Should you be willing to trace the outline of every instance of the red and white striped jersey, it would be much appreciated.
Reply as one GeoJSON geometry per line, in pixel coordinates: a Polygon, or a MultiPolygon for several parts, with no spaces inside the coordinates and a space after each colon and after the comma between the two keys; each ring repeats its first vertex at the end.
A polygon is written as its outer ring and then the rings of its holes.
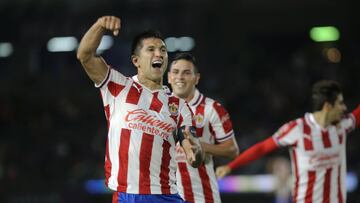
{"type": "Polygon", "coordinates": [[[346,172],[346,142],[347,134],[355,128],[355,118],[352,113],[343,118],[340,122],[335,125],[331,125],[324,130],[316,121],[312,113],[306,113],[304,117],[290,122],[282,126],[273,136],[276,142],[281,146],[285,146],[289,147],[292,165],[292,171],[294,176],[293,203],[310,203],[314,202],[329,203],[341,203],[346,202],[346,186],[345,182],[346,172]]]}
{"type": "MultiPolygon", "coordinates": [[[[198,168],[194,168],[186,162],[186,158],[184,152],[178,146],[176,158],[178,165],[177,181],[179,193],[182,197],[184,199],[189,202],[221,202],[218,187],[217,180],[215,174],[212,156],[207,160],[206,164],[202,165],[198,168]]],[[[197,90],[196,89],[194,97],[189,103],[190,107],[194,114],[194,118],[196,125],[196,131],[200,141],[215,145],[216,142],[221,142],[233,138],[234,133],[229,115],[225,109],[218,102],[206,97],[197,90]]]]}
{"type": "Polygon", "coordinates": [[[185,101],[170,95],[170,91],[165,87],[162,89],[152,91],[139,83],[136,77],[130,78],[125,76],[110,67],[105,80],[99,85],[105,110],[108,126],[108,131],[105,162],[105,170],[106,184],[111,190],[135,194],[177,194],[176,179],[175,142],[172,132],[177,128],[183,126],[192,126],[192,113],[185,101]]]}

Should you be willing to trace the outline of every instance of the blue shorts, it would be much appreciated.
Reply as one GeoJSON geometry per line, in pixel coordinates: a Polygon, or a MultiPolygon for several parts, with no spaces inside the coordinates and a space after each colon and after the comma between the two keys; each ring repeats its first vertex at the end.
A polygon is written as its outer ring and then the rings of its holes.
{"type": "Polygon", "coordinates": [[[171,194],[167,195],[159,194],[132,194],[121,192],[116,192],[114,193],[113,194],[113,199],[112,203],[161,203],[184,203],[184,200],[177,194],[171,194]]]}

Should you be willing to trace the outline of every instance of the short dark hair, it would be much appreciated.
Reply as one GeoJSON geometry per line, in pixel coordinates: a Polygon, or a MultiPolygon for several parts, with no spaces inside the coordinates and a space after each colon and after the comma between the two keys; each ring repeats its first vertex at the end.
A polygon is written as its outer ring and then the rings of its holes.
{"type": "Polygon", "coordinates": [[[314,111],[318,111],[322,109],[325,102],[328,102],[333,105],[337,99],[338,95],[342,93],[342,88],[340,84],[338,82],[330,80],[322,80],[317,82],[313,85],[312,94],[312,99],[313,109],[314,111]]]}
{"type": "Polygon", "coordinates": [[[171,64],[171,66],[177,61],[181,60],[185,60],[190,62],[193,63],[194,67],[194,71],[195,73],[199,73],[199,71],[196,64],[196,60],[194,56],[191,54],[187,52],[180,52],[175,55],[171,64]]]}
{"type": "Polygon", "coordinates": [[[142,45],[142,41],[145,39],[152,38],[157,38],[162,40],[163,41],[165,40],[160,32],[161,31],[155,30],[147,30],[141,33],[136,36],[135,37],[132,42],[131,51],[131,55],[133,55],[137,53],[140,48],[141,50],[142,45]]]}

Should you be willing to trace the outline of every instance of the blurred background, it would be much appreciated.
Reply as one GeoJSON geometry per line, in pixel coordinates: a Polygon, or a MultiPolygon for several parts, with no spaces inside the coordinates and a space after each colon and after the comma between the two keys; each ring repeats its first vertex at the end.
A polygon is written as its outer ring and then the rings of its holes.
{"type": "MultiPolygon", "coordinates": [[[[111,202],[111,194],[102,188],[104,154],[105,150],[106,123],[99,92],[87,77],[76,57],[76,49],[84,32],[102,15],[117,15],[123,20],[119,37],[114,38],[110,35],[104,38],[102,48],[98,50],[108,62],[126,75],[131,76],[136,72],[130,61],[130,44],[134,35],[146,29],[159,29],[166,38],[170,58],[178,51],[190,51],[196,56],[201,74],[199,89],[209,97],[219,100],[230,112],[240,150],[244,150],[255,143],[272,135],[282,124],[311,110],[310,95],[312,83],[320,79],[331,79],[339,81],[343,85],[345,101],[350,111],[358,105],[360,100],[360,25],[357,1],[331,0],[276,1],[256,0],[233,0],[223,1],[201,0],[117,0],[0,0],[0,196],[0,203],[63,203],[82,202],[86,203],[111,202]]],[[[288,173],[288,151],[281,150],[235,171],[231,181],[235,184],[221,183],[223,202],[276,202],[274,176],[269,176],[273,171],[280,170],[288,173]]],[[[360,131],[356,130],[349,138],[347,148],[348,169],[352,185],[348,195],[348,203],[360,202],[360,190],[356,183],[360,172],[360,160],[359,155],[360,131]]],[[[230,160],[216,159],[217,164],[226,163],[230,160]]]]}

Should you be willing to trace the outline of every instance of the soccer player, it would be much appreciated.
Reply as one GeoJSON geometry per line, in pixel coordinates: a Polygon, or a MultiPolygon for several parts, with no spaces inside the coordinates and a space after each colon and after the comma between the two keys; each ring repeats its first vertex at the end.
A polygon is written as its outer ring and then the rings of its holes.
{"type": "Polygon", "coordinates": [[[346,190],[345,186],[346,168],[346,144],[347,134],[360,125],[360,105],[353,111],[345,116],[346,107],[340,86],[337,82],[328,80],[323,80],[316,83],[313,87],[312,93],[313,113],[307,113],[301,118],[296,119],[282,126],[274,135],[263,141],[256,144],[245,151],[229,164],[216,168],[216,175],[220,178],[228,174],[234,169],[238,167],[249,163],[281,147],[287,147],[291,156],[292,168],[292,175],[294,176],[293,203],[309,203],[316,202],[339,203],[346,202],[346,190]]]}
{"type": "Polygon", "coordinates": [[[171,64],[168,74],[168,80],[171,85],[174,95],[186,100],[190,106],[194,114],[194,119],[196,123],[196,131],[201,143],[203,149],[206,155],[205,163],[198,168],[194,168],[187,164],[183,150],[180,147],[177,151],[178,172],[177,170],[177,183],[180,195],[188,202],[221,202],[216,178],[214,168],[212,156],[221,156],[230,158],[234,158],[238,153],[238,147],[234,137],[234,133],[229,115],[225,109],[216,101],[203,95],[196,87],[200,78],[200,74],[196,65],[195,59],[190,53],[178,53],[171,64]]]}
{"type": "Polygon", "coordinates": [[[105,16],[99,18],[86,33],[81,40],[77,55],[86,72],[90,78],[100,90],[104,106],[108,127],[108,131],[105,160],[105,185],[114,191],[113,202],[125,202],[129,203],[136,202],[183,202],[177,191],[176,178],[175,144],[178,140],[184,149],[188,163],[196,167],[202,160],[195,160],[196,155],[201,153],[201,146],[195,143],[189,129],[192,124],[192,112],[183,100],[171,95],[167,88],[162,85],[163,75],[166,70],[168,62],[168,56],[166,46],[159,32],[145,32],[135,37],[132,45],[131,56],[132,62],[137,69],[137,76],[131,77],[126,77],[116,70],[108,66],[102,57],[96,56],[96,50],[104,33],[110,30],[116,37],[120,29],[120,18],[113,16],[105,16]],[[178,132],[176,141],[173,131],[178,132]]]}

